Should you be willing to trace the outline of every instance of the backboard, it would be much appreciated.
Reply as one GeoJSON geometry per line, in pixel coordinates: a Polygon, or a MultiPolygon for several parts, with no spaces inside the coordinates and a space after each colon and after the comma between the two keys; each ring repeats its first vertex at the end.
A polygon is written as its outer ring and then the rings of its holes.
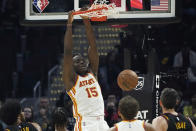
{"type": "MultiPolygon", "coordinates": [[[[168,23],[175,22],[179,20],[180,12],[180,1],[182,0],[107,0],[109,5],[109,3],[115,3],[116,7],[116,10],[120,11],[119,12],[119,17],[115,18],[109,16],[107,21],[105,22],[93,22],[96,24],[134,24],[138,24],[142,23],[146,24],[151,23],[168,23]]],[[[53,24],[57,25],[60,24],[64,24],[65,22],[68,18],[68,12],[72,10],[78,10],[86,5],[90,5],[95,1],[93,0],[27,0],[23,0],[24,4],[23,2],[24,9],[22,13],[24,17],[23,18],[23,24],[47,24],[45,25],[53,24]]],[[[80,16],[75,16],[74,19],[74,23],[79,24],[81,23],[81,19],[80,16]]]]}

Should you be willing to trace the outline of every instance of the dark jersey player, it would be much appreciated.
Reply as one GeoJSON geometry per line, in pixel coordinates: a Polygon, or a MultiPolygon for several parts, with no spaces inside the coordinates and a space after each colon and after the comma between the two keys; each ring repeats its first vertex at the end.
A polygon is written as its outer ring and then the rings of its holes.
{"type": "Polygon", "coordinates": [[[152,123],[156,130],[159,131],[196,131],[196,127],[195,126],[191,120],[190,118],[187,118],[181,114],[177,113],[174,109],[177,100],[178,94],[175,89],[170,88],[166,88],[161,92],[160,101],[160,105],[162,109],[163,113],[162,115],[154,119],[152,123]]]}

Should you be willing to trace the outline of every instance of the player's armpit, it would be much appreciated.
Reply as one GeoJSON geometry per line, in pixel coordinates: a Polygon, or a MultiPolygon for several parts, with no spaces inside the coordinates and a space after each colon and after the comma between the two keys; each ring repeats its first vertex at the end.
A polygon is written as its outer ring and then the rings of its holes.
{"type": "Polygon", "coordinates": [[[158,117],[154,119],[153,118],[152,125],[155,129],[157,131],[167,131],[168,127],[167,121],[162,117],[160,116],[158,117]]]}
{"type": "Polygon", "coordinates": [[[150,124],[149,123],[145,123],[144,126],[145,131],[156,131],[154,127],[150,124]]]}

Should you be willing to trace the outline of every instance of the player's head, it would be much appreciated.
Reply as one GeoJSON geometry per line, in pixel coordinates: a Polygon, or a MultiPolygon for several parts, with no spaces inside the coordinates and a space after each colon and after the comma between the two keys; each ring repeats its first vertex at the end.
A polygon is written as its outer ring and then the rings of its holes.
{"type": "Polygon", "coordinates": [[[57,129],[62,128],[66,128],[66,127],[68,120],[68,115],[66,110],[62,107],[57,107],[52,113],[52,121],[55,126],[56,129],[59,128],[57,129]]]}
{"type": "Polygon", "coordinates": [[[134,119],[137,114],[139,109],[139,105],[138,101],[134,98],[130,96],[126,96],[124,97],[120,100],[118,108],[119,112],[119,114],[123,120],[130,120],[134,119]]]}
{"type": "Polygon", "coordinates": [[[178,94],[176,90],[172,88],[166,88],[164,89],[163,89],[161,93],[160,100],[161,106],[162,106],[167,109],[173,109],[176,105],[178,97],[178,94]]]}
{"type": "Polygon", "coordinates": [[[15,100],[8,100],[2,107],[0,110],[0,118],[8,125],[12,125],[16,123],[18,118],[21,113],[21,107],[19,102],[15,100]]]}
{"type": "Polygon", "coordinates": [[[86,74],[88,71],[88,64],[84,57],[80,54],[76,54],[74,55],[73,56],[73,67],[76,73],[80,75],[86,75],[86,74]]]}

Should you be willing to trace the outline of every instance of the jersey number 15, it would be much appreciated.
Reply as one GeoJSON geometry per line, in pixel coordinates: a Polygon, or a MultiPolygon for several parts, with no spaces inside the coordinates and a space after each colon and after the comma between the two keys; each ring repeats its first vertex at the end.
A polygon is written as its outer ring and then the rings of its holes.
{"type": "Polygon", "coordinates": [[[92,87],[90,88],[86,88],[86,91],[88,95],[88,98],[97,97],[98,95],[98,93],[96,87],[92,87]]]}

